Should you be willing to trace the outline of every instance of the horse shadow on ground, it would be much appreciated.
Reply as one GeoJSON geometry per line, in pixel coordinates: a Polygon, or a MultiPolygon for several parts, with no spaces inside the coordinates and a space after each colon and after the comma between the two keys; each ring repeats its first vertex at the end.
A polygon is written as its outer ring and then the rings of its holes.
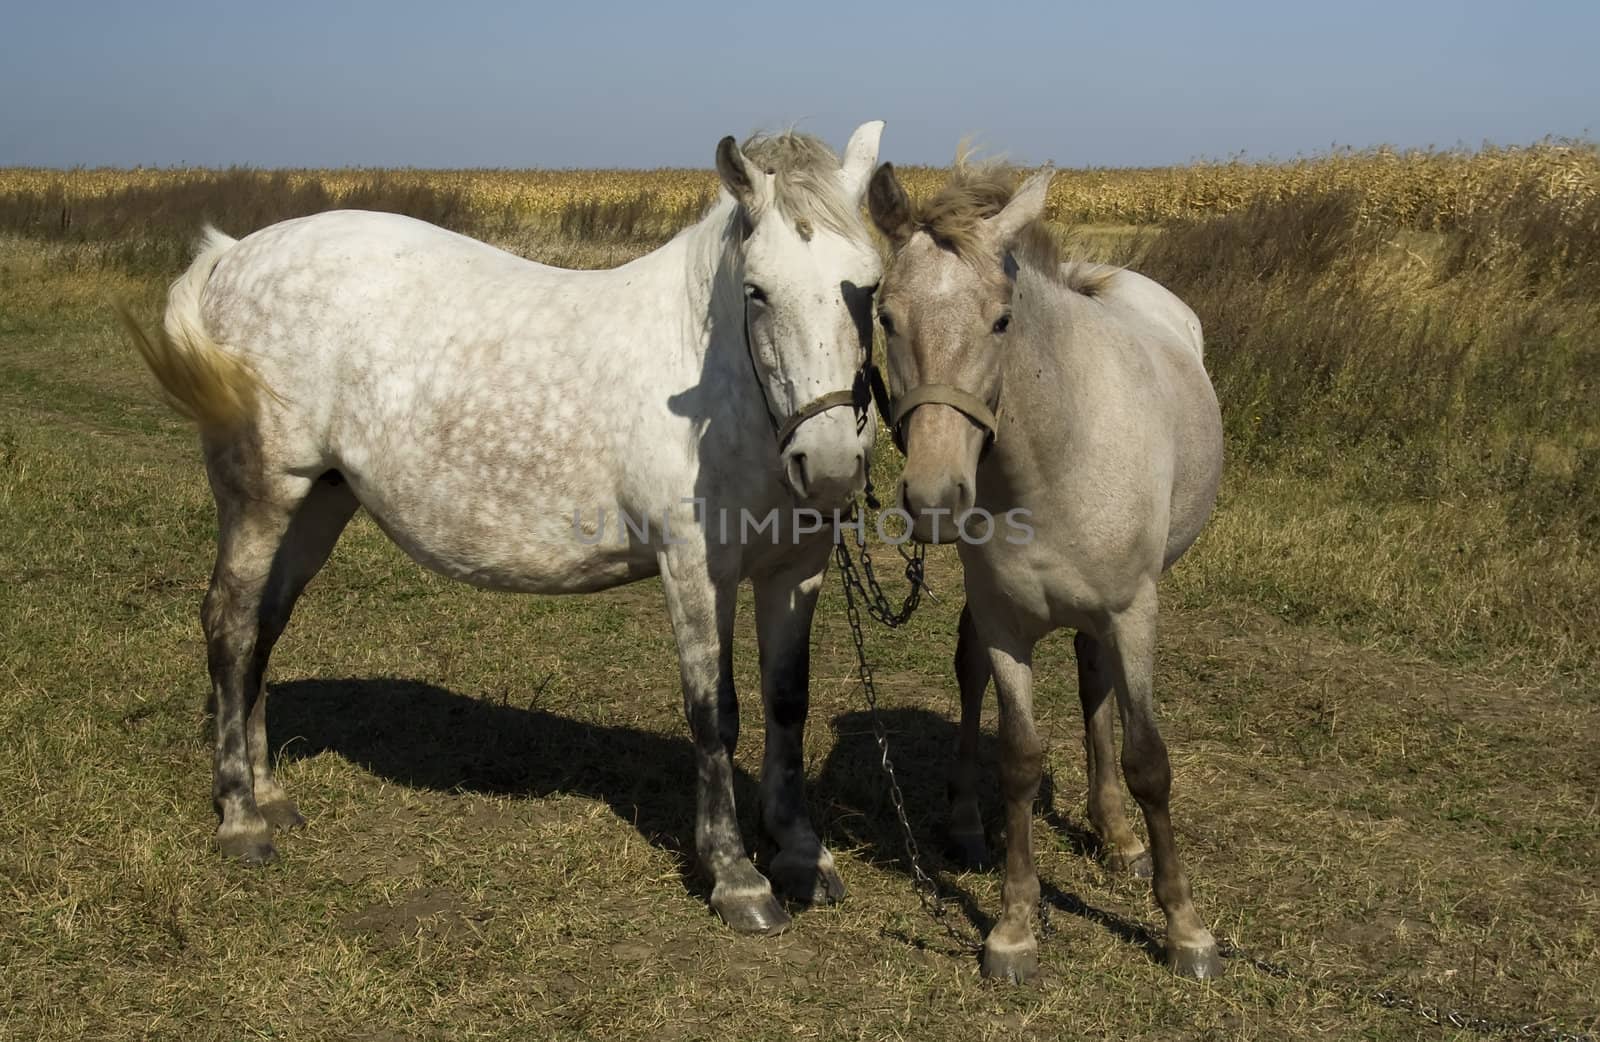
{"type": "MultiPolygon", "coordinates": [[[[675,854],[686,888],[704,898],[710,889],[694,869],[693,834],[695,803],[693,752],[687,734],[670,736],[634,727],[584,721],[542,710],[469,697],[425,682],[394,678],[301,680],[271,685],[268,716],[270,746],[292,761],[330,752],[386,780],[417,789],[540,798],[563,794],[600,800],[651,844],[675,854]]],[[[835,739],[820,769],[808,768],[808,797],[815,825],[829,847],[848,850],[908,877],[902,828],[887,786],[870,714],[853,710],[810,725],[832,729],[835,739]]],[[[880,710],[908,818],[927,868],[971,925],[987,932],[995,911],[981,908],[945,851],[946,784],[956,744],[955,720],[921,709],[880,710]]],[[[1149,930],[1043,882],[1045,899],[1051,907],[1089,921],[1158,958],[1162,947],[1149,930]]],[[[983,775],[980,799],[994,857],[999,858],[1000,810],[996,787],[997,742],[986,733],[979,744],[983,775]]],[[[1045,820],[1071,851],[1090,857],[1099,849],[1093,833],[1058,810],[1048,773],[1040,797],[1045,820]]],[[[760,837],[758,780],[736,767],[735,795],[746,840],[760,837]]],[[[759,741],[760,714],[746,712],[745,741],[759,741]]],[[[909,935],[901,939],[922,947],[922,942],[909,935]]]]}

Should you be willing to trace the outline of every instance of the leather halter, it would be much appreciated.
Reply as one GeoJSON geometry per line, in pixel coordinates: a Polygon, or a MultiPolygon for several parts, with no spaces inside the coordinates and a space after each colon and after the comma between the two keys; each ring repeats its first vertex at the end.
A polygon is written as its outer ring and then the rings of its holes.
{"type": "Polygon", "coordinates": [[[908,391],[896,399],[891,399],[881,372],[872,359],[870,345],[867,358],[856,372],[851,389],[828,392],[800,407],[787,420],[780,422],[772,409],[749,336],[747,307],[744,339],[748,357],[776,436],[778,452],[782,453],[804,422],[834,408],[849,406],[855,410],[858,434],[866,428],[868,406],[874,402],[889,428],[894,443],[903,456],[906,452],[903,426],[913,410],[928,404],[946,405],[959,411],[985,433],[980,459],[990,451],[996,439],[998,417],[981,398],[951,384],[923,384],[908,391]]]}
{"type": "Polygon", "coordinates": [[[888,419],[891,434],[898,449],[905,455],[904,424],[914,410],[926,404],[937,404],[951,407],[964,415],[984,432],[984,442],[979,457],[985,456],[995,443],[998,420],[996,413],[978,396],[955,386],[943,384],[923,384],[906,392],[892,402],[892,408],[887,410],[880,408],[888,419]]]}
{"type": "MultiPolygon", "coordinates": [[[[803,405],[784,421],[778,420],[756,361],[749,331],[748,303],[746,304],[744,338],[748,358],[777,440],[777,449],[780,456],[802,424],[820,414],[835,408],[849,406],[855,410],[857,434],[866,429],[868,408],[883,385],[870,356],[856,372],[850,389],[830,391],[803,405]]],[[[881,412],[887,394],[879,399],[881,412]]]]}

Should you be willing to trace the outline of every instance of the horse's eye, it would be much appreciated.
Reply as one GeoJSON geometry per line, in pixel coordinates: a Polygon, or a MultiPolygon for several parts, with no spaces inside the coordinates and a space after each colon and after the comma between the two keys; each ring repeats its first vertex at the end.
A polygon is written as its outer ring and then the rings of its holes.
{"type": "Polygon", "coordinates": [[[1008,314],[1004,314],[995,321],[992,328],[993,333],[998,335],[1006,333],[1009,327],[1011,316],[1008,314]]]}
{"type": "Polygon", "coordinates": [[[879,323],[886,335],[893,336],[895,332],[895,325],[890,315],[885,312],[880,312],[878,317],[879,323]]]}
{"type": "Polygon", "coordinates": [[[752,284],[746,284],[744,287],[745,294],[748,301],[759,304],[764,304],[768,301],[765,292],[759,287],[752,284]]]}

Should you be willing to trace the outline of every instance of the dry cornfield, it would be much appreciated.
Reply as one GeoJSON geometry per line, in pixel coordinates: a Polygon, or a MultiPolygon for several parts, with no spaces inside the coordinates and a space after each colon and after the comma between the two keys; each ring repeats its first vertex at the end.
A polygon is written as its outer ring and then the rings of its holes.
{"type": "MultiPolygon", "coordinates": [[[[1081,168],[1061,170],[1052,186],[1047,213],[1053,221],[1141,224],[1236,211],[1259,199],[1280,199],[1307,191],[1355,193],[1367,216],[1422,230],[1446,229],[1489,209],[1512,193],[1529,192],[1544,199],[1586,200],[1600,193],[1600,150],[1594,143],[1551,139],[1530,146],[1466,150],[1347,150],[1284,162],[1199,162],[1184,166],[1137,169],[1081,168]]],[[[621,204],[645,197],[653,210],[690,214],[711,197],[716,184],[710,170],[371,170],[286,170],[291,186],[317,184],[339,199],[379,174],[393,183],[461,193],[480,216],[534,220],[558,217],[575,204],[621,204]]],[[[0,168],[0,194],[56,195],[68,206],[127,188],[159,188],[219,176],[217,171],[199,168],[73,169],[0,168]]],[[[902,182],[918,197],[940,182],[944,171],[933,167],[906,167],[902,182]]]]}

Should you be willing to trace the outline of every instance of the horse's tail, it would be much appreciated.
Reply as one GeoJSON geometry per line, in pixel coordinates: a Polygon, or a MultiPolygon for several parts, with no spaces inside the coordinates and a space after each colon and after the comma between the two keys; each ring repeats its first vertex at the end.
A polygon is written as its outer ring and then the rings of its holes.
{"type": "Polygon", "coordinates": [[[200,307],[201,293],[221,257],[237,241],[209,226],[205,227],[195,261],[170,287],[163,328],[151,337],[121,304],[113,305],[130,338],[159,383],[170,406],[199,425],[203,432],[227,432],[255,414],[260,397],[273,394],[248,364],[213,341],[202,326],[200,307]]]}

